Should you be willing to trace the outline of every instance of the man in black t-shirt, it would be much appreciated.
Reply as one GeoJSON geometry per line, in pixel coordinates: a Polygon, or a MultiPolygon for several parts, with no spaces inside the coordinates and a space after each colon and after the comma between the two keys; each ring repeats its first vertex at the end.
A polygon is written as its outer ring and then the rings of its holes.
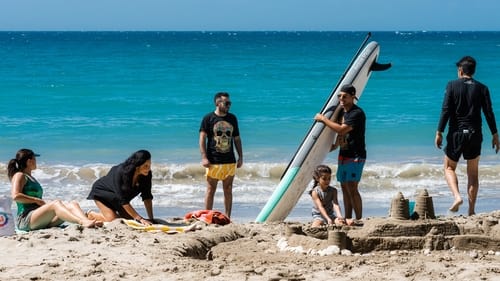
{"type": "Polygon", "coordinates": [[[228,112],[231,105],[228,92],[219,92],[214,96],[215,111],[205,115],[201,123],[199,133],[199,146],[202,159],[201,163],[206,169],[207,188],[205,196],[205,209],[212,210],[214,197],[219,179],[223,184],[225,214],[230,218],[232,206],[232,186],[236,168],[240,168],[243,163],[243,157],[242,146],[237,119],[235,115],[228,112]],[[235,158],[234,149],[238,152],[238,159],[235,158]]]}
{"type": "Polygon", "coordinates": [[[343,119],[340,124],[331,120],[319,113],[315,115],[315,120],[323,123],[338,134],[336,143],[340,148],[338,159],[337,179],[341,184],[345,213],[346,222],[352,225],[352,211],[354,210],[357,220],[362,219],[362,200],[358,189],[358,185],[361,178],[366,159],[365,138],[366,117],[364,111],[353,102],[356,98],[356,90],[353,85],[347,84],[342,86],[339,96],[339,104],[342,108],[343,119]]]}
{"type": "Polygon", "coordinates": [[[445,177],[448,185],[454,196],[454,201],[449,210],[456,213],[463,202],[460,194],[458,184],[458,179],[455,171],[460,157],[463,156],[467,163],[467,173],[468,179],[467,190],[469,206],[468,215],[475,215],[475,204],[479,186],[478,172],[479,160],[481,152],[481,147],[483,138],[482,133],[482,124],[481,109],[483,112],[492,136],[492,146],[498,154],[499,149],[499,141],[494,113],[493,112],[489,89],[483,84],[473,79],[476,67],[476,60],[470,56],[466,56],[456,63],[458,74],[458,79],[448,82],[443,102],[441,114],[435,138],[435,144],[437,148],[441,149],[442,143],[442,134],[448,122],[447,146],[445,148],[444,164],[445,168],[445,177]]]}

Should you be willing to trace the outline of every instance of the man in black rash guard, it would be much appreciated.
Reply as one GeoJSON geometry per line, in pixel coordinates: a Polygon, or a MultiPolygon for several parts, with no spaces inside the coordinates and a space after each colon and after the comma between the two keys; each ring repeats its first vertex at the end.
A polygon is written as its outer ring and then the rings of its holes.
{"type": "Polygon", "coordinates": [[[435,144],[437,148],[441,149],[442,145],[442,134],[448,122],[448,133],[446,137],[447,144],[444,150],[445,154],[444,160],[445,176],[448,185],[454,196],[454,201],[449,210],[456,213],[463,201],[459,191],[457,175],[455,171],[460,157],[463,156],[467,163],[467,173],[468,179],[467,190],[469,207],[468,214],[475,215],[475,204],[479,186],[478,171],[479,161],[483,137],[482,134],[482,121],[481,110],[482,110],[492,135],[492,146],[497,154],[499,150],[499,141],[494,113],[488,87],[481,83],[473,79],[476,67],[476,60],[470,56],[466,56],[456,63],[458,70],[458,79],[448,82],[445,94],[435,139],[435,144]]]}

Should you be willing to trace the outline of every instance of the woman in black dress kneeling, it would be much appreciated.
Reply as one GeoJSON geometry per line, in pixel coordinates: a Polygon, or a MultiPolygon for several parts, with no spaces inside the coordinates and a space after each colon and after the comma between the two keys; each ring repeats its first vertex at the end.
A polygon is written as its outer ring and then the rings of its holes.
{"type": "Polygon", "coordinates": [[[107,175],[99,179],[94,183],[87,199],[93,200],[101,213],[90,211],[86,213],[89,218],[108,222],[118,218],[134,219],[139,222],[146,225],[151,225],[154,220],[152,204],[153,197],[151,192],[152,184],[151,159],[151,154],[146,150],[139,150],[131,155],[129,158],[122,163],[111,168],[107,175]],[[141,195],[149,219],[142,218],[129,202],[139,194],[141,195]]]}

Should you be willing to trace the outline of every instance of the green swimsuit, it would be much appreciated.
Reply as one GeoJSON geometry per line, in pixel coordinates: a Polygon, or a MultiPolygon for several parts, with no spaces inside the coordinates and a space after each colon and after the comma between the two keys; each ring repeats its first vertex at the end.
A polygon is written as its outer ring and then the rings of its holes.
{"type": "MultiPolygon", "coordinates": [[[[35,203],[24,203],[16,202],[17,208],[17,220],[16,225],[19,230],[23,230],[28,231],[30,230],[29,224],[31,212],[39,207],[39,205],[35,203]]],[[[43,190],[40,184],[36,181],[35,181],[29,176],[25,174],[26,183],[25,184],[22,191],[23,194],[41,199],[43,194],[43,190]]]]}

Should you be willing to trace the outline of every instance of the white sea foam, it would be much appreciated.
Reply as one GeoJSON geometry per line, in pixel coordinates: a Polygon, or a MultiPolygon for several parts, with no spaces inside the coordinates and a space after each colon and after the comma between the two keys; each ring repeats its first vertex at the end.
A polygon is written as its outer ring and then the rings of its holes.
{"type": "MultiPolygon", "coordinates": [[[[387,215],[391,200],[398,192],[402,192],[405,197],[413,200],[420,189],[426,189],[433,198],[437,214],[447,214],[448,205],[451,204],[451,194],[445,182],[441,164],[426,164],[422,163],[392,164],[388,163],[376,164],[367,163],[360,186],[366,216],[375,215],[387,215]]],[[[162,209],[164,214],[171,214],[176,210],[203,209],[205,188],[204,169],[201,165],[193,163],[184,165],[176,164],[154,164],[152,168],[153,172],[153,190],[155,207],[162,209]]],[[[106,173],[112,166],[98,163],[80,166],[64,165],[41,165],[32,173],[41,183],[45,190],[44,196],[49,199],[54,198],[80,201],[84,208],[96,207],[86,198],[93,182],[106,173]]],[[[234,203],[233,212],[248,220],[257,215],[278,185],[281,176],[286,167],[284,163],[248,163],[238,171],[233,187],[234,203]]],[[[480,190],[478,198],[478,212],[494,210],[500,197],[500,180],[497,176],[500,172],[500,165],[481,165],[480,190]]],[[[291,215],[302,218],[310,217],[311,199],[307,193],[308,185],[291,215]]],[[[0,164],[0,194],[9,194],[10,184],[6,175],[6,164],[0,164]]],[[[466,168],[461,166],[456,170],[465,198],[466,168]]],[[[215,208],[223,209],[223,200],[222,189],[220,185],[215,197],[215,208]]],[[[142,208],[141,198],[136,198],[131,202],[142,208]]],[[[341,191],[337,183],[331,183],[335,185],[341,191]]],[[[464,213],[467,207],[462,207],[464,213]]],[[[334,172],[336,167],[332,165],[334,172]]]]}

